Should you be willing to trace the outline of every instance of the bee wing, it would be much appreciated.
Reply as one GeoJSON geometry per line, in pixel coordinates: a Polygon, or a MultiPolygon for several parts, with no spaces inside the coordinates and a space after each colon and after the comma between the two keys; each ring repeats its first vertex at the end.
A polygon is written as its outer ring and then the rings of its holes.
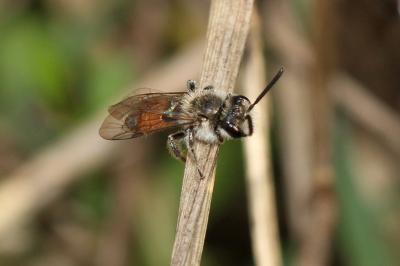
{"type": "Polygon", "coordinates": [[[118,103],[109,107],[108,110],[109,114],[113,116],[117,119],[120,119],[133,110],[154,111],[161,111],[163,108],[162,112],[166,111],[170,106],[172,102],[178,102],[183,96],[186,92],[174,92],[168,93],[156,92],[152,89],[146,88],[140,88],[135,92],[142,92],[146,91],[148,93],[142,93],[135,95],[127,97],[118,103]]]}
{"type": "Polygon", "coordinates": [[[126,139],[138,137],[144,135],[193,123],[194,119],[179,112],[173,112],[168,114],[168,118],[165,117],[165,111],[169,110],[171,107],[179,103],[182,97],[186,93],[182,92],[178,92],[174,93],[150,93],[131,96],[112,106],[108,110],[110,115],[104,120],[99,132],[103,138],[112,140],[119,139],[126,139]]]}

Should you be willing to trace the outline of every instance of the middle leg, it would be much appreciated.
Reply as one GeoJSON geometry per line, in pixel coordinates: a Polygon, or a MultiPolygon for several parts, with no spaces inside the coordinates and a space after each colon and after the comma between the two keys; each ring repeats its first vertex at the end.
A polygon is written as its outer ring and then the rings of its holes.
{"type": "Polygon", "coordinates": [[[186,130],[187,142],[187,147],[189,154],[191,154],[192,157],[195,162],[196,166],[197,169],[201,179],[205,178],[202,172],[199,168],[198,159],[196,154],[194,150],[194,133],[192,128],[190,128],[186,130]]]}
{"type": "Polygon", "coordinates": [[[183,149],[181,141],[183,140],[186,135],[184,132],[178,132],[176,133],[170,134],[168,137],[167,143],[167,147],[171,155],[177,159],[183,162],[186,162],[186,155],[183,149]]]}

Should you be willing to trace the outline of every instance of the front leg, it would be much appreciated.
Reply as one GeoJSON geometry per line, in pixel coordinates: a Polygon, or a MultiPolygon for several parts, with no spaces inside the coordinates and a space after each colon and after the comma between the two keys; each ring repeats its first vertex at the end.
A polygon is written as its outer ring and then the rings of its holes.
{"type": "Polygon", "coordinates": [[[230,101],[231,97],[231,93],[228,93],[223,103],[219,108],[216,115],[218,117],[220,116],[224,108],[226,108],[228,102],[230,101]]]}
{"type": "Polygon", "coordinates": [[[186,130],[187,141],[187,145],[186,143],[188,149],[196,163],[197,165],[197,158],[195,154],[193,146],[194,146],[194,133],[192,128],[190,128],[186,130]]]}
{"type": "Polygon", "coordinates": [[[247,115],[245,118],[248,124],[248,134],[245,135],[247,136],[251,136],[253,134],[254,128],[252,120],[253,119],[249,116],[251,115],[247,115]]]}
{"type": "Polygon", "coordinates": [[[215,134],[217,135],[217,137],[220,145],[221,144],[224,142],[224,139],[221,133],[221,131],[219,127],[215,127],[214,132],[215,130],[215,134]]]}
{"type": "Polygon", "coordinates": [[[199,169],[198,160],[194,150],[194,132],[192,128],[190,128],[186,130],[187,142],[187,148],[193,159],[196,165],[196,167],[201,178],[202,180],[204,177],[204,176],[201,170],[199,169]]]}
{"type": "Polygon", "coordinates": [[[183,132],[179,132],[171,134],[168,137],[167,143],[167,147],[171,155],[177,159],[185,163],[186,161],[186,155],[183,149],[181,141],[187,135],[183,132]]]}

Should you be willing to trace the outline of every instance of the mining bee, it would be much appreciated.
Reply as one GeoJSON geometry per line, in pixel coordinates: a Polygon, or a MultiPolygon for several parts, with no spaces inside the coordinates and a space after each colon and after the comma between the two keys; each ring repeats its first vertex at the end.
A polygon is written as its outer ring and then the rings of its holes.
{"type": "Polygon", "coordinates": [[[108,108],[109,115],[104,121],[99,131],[101,137],[108,140],[117,140],[134,138],[169,129],[177,131],[168,136],[167,145],[169,151],[176,158],[184,162],[188,152],[197,164],[197,158],[193,149],[194,140],[210,144],[222,144],[225,140],[250,136],[253,132],[253,121],[251,115],[251,111],[280,78],[284,71],[282,67],[253,103],[246,97],[219,90],[210,85],[204,88],[198,88],[195,81],[191,80],[187,81],[187,92],[180,92],[162,93],[149,91],[131,96],[108,108]]]}

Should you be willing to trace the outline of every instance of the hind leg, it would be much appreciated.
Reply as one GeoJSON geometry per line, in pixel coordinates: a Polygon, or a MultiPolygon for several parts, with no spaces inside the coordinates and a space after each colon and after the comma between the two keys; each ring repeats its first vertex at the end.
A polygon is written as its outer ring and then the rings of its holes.
{"type": "MultiPolygon", "coordinates": [[[[188,80],[187,83],[187,89],[189,92],[193,92],[197,90],[198,88],[197,82],[194,80],[188,80]]],[[[214,90],[214,87],[211,85],[209,85],[205,87],[204,86],[203,90],[214,90]]]]}
{"type": "Polygon", "coordinates": [[[167,147],[171,155],[175,158],[185,163],[186,161],[186,154],[182,146],[182,145],[181,141],[185,138],[186,134],[183,132],[178,132],[169,135],[167,141],[167,147]]]}
{"type": "Polygon", "coordinates": [[[191,92],[195,92],[193,91],[197,90],[197,84],[195,80],[188,80],[187,83],[187,90],[191,92]]]}

